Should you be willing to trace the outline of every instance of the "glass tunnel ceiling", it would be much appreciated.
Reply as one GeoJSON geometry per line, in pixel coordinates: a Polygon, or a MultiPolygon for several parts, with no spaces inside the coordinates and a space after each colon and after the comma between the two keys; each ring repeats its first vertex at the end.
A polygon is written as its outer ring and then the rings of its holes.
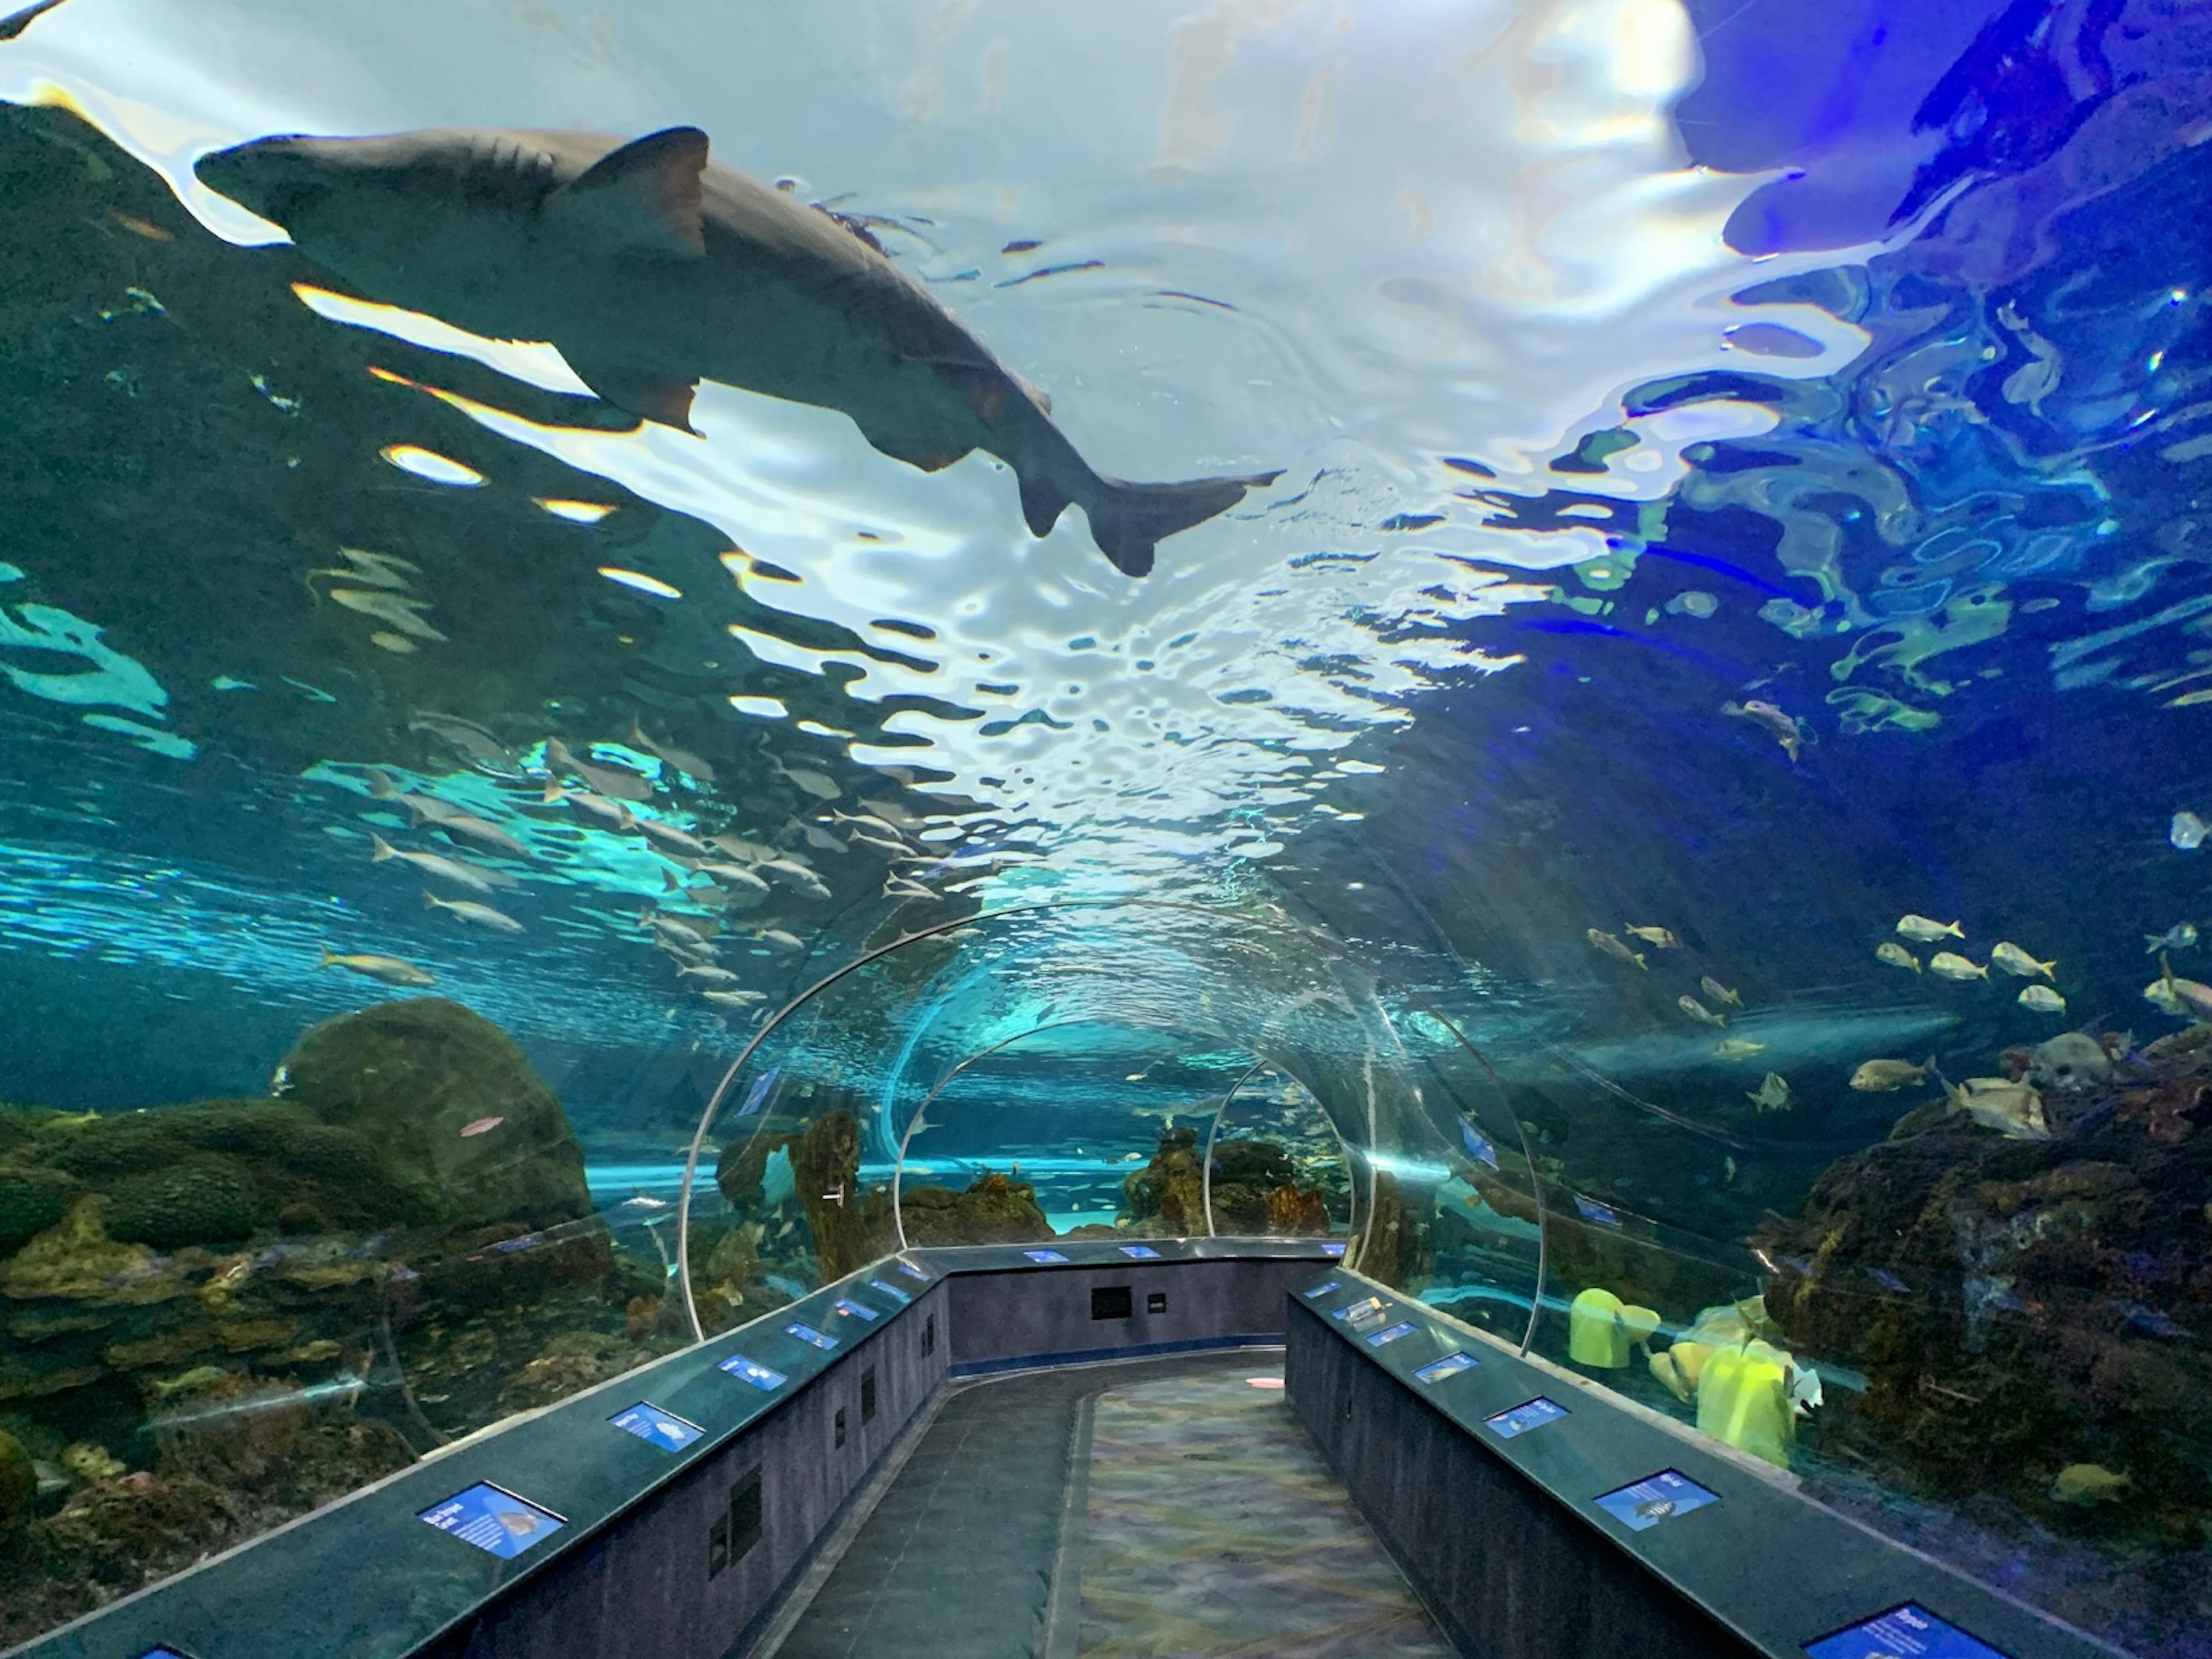
{"type": "Polygon", "coordinates": [[[1885,0],[1163,0],[720,7],[70,0],[0,27],[0,1302],[49,1322],[0,1359],[0,1426],[50,1465],[82,1443],[145,1474],[169,1388],[349,1389],[410,1456],[760,1313],[896,1245],[1066,1236],[1337,1235],[1361,1269],[1686,1421],[1705,1422],[1696,1351],[1766,1345],[1788,1415],[1708,1425],[1852,1513],[2149,1655],[2184,1654],[2205,1602],[2212,1172],[2199,1091],[2212,605],[2205,525],[2212,26],[2171,0],[1901,5],[1885,0]],[[680,126],[784,203],[801,242],[944,311],[885,357],[832,330],[816,384],[746,356],[732,299],[659,289],[671,198],[537,200],[544,137],[489,139],[416,172],[267,174],[216,154],[279,135],[591,133],[603,147],[680,126]],[[453,1206],[404,1228],[305,1168],[237,1151],[240,1120],[331,1157],[332,1042],[367,1030],[403,1057],[513,1041],[532,1082],[488,1106],[475,1079],[422,1145],[453,1206]],[[246,1255],[249,1308],[301,1250],[378,1286],[247,1358],[27,1294],[91,1246],[143,1252],[197,1294],[246,1255]],[[499,1228],[520,1262],[498,1313],[422,1314],[499,1228]],[[129,1159],[173,1128],[202,1183],[182,1206],[129,1159]],[[1142,497],[1111,480],[1232,482],[1142,497]],[[532,1279],[541,1242],[581,1265],[532,1279]]]}

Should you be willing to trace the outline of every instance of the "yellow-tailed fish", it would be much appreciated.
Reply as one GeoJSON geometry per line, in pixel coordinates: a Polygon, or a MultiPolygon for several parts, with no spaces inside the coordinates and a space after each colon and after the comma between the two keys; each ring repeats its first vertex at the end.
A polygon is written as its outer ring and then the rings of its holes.
{"type": "MultiPolygon", "coordinates": [[[[1759,1088],[1747,1096],[1759,1114],[1788,1109],[1791,1103],[1791,1092],[1786,1079],[1778,1073],[1769,1072],[1763,1079],[1759,1088]]],[[[1733,1174],[1732,1159],[1729,1174],[1733,1174]]]]}
{"type": "Polygon", "coordinates": [[[1662,925],[1625,925],[1623,930],[1625,933],[1642,940],[1659,950],[1680,949],[1680,940],[1662,925]]]}
{"type": "Polygon", "coordinates": [[[1586,930],[1586,937],[1591,945],[1605,954],[1617,960],[1632,963],[1640,969],[1648,968],[1644,956],[1632,951],[1617,937],[1593,927],[1586,930]]]}
{"type": "Polygon", "coordinates": [[[1919,959],[1904,947],[1893,941],[1885,941],[1877,947],[1875,953],[1877,959],[1887,964],[1918,973],[1923,971],[1919,959]]]}
{"type": "Polygon", "coordinates": [[[1719,1028],[1725,1027],[1725,1017],[1715,1013],[1692,997],[1684,995],[1677,998],[1677,1006],[1686,1015],[1697,1022],[1719,1028]]]}
{"type": "Polygon", "coordinates": [[[1887,1092],[1915,1084],[1925,1079],[1936,1068],[1933,1056],[1921,1066],[1894,1059],[1874,1059],[1863,1063],[1854,1073],[1850,1080],[1850,1088],[1861,1092],[1887,1092]]]}
{"type": "Polygon", "coordinates": [[[1920,943],[1933,943],[1946,938],[1964,939],[1963,930],[1958,921],[1944,923],[1915,914],[1907,914],[1896,924],[1895,932],[1902,937],[1920,943]]]}
{"type": "Polygon", "coordinates": [[[1729,1062],[1741,1061],[1764,1052],[1768,1046],[1765,1043],[1733,1037],[1716,1043],[1713,1052],[1718,1058],[1729,1062]]]}
{"type": "Polygon", "coordinates": [[[2009,975],[2018,977],[2055,979],[2056,961],[2039,961],[2024,950],[2008,941],[2002,941],[1994,946],[1990,954],[1991,965],[2009,975]]]}
{"type": "Polygon", "coordinates": [[[1743,1003],[1738,990],[1724,986],[1710,975],[1700,978],[1700,988],[1717,1002],[1727,1006],[1741,1008],[1743,1003]]]}
{"type": "Polygon", "coordinates": [[[1929,971],[1946,980],[1962,981],[1975,979],[1988,980],[1988,969],[1984,966],[1976,964],[1953,951],[1940,952],[1931,958],[1928,965],[1929,971]]]}

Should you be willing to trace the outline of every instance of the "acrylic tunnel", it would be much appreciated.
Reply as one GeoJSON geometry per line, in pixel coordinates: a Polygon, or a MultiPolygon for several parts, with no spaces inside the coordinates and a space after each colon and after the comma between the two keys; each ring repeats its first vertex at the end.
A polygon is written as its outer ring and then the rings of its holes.
{"type": "Polygon", "coordinates": [[[2209,20],[2176,5],[1534,0],[580,5],[46,0],[0,24],[0,1651],[45,1659],[667,1659],[1235,1654],[2202,1659],[2212,1629],[2212,757],[2209,20]]]}

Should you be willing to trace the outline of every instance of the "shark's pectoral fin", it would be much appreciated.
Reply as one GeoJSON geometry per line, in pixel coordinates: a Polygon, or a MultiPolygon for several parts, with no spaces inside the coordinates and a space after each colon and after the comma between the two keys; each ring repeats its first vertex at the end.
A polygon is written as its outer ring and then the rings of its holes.
{"type": "Polygon", "coordinates": [[[563,347],[562,355],[573,370],[600,399],[647,420],[697,435],[690,420],[696,381],[650,368],[621,362],[596,361],[563,347]]]}
{"type": "Polygon", "coordinates": [[[565,234],[585,238],[616,251],[673,258],[703,258],[702,175],[708,155],[708,136],[695,127],[674,127],[648,135],[616,149],[546,198],[543,210],[547,224],[565,234]]]}

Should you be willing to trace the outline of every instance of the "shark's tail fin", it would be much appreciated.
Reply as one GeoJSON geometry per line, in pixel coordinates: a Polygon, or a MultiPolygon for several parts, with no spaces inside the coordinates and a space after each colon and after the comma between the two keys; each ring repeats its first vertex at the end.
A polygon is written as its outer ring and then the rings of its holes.
{"type": "Polygon", "coordinates": [[[1273,473],[1157,483],[1135,483],[1101,478],[1099,489],[1085,503],[1094,540],[1113,565],[1127,575],[1140,578],[1152,571],[1157,542],[1212,518],[1240,501],[1249,489],[1270,485],[1280,473],[1273,473]]]}

